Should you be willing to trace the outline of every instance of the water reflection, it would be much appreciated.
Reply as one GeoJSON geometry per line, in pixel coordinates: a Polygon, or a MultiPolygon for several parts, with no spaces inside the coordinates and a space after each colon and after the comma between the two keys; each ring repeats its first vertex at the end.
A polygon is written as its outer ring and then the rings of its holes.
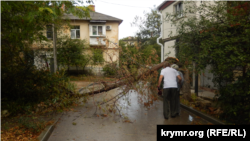
{"type": "Polygon", "coordinates": [[[191,121],[192,123],[193,119],[193,118],[190,114],[189,117],[189,121],[191,121]]]}

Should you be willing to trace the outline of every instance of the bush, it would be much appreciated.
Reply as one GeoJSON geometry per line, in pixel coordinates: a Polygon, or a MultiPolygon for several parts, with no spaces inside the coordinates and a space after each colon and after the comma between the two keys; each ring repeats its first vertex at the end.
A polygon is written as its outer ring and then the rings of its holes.
{"type": "Polygon", "coordinates": [[[15,115],[20,113],[24,114],[29,113],[36,110],[37,105],[42,102],[49,104],[55,104],[56,102],[60,101],[59,105],[63,102],[65,106],[69,104],[69,96],[67,93],[68,90],[66,86],[70,81],[65,77],[64,72],[65,71],[57,72],[57,74],[53,74],[46,70],[38,70],[34,67],[30,67],[18,65],[17,64],[16,68],[10,68],[2,67],[2,79],[1,77],[2,82],[2,109],[7,110],[13,115],[15,115]],[[67,101],[63,101],[66,97],[67,101]]]}
{"type": "Polygon", "coordinates": [[[239,80],[234,83],[229,84],[225,86],[220,86],[220,95],[219,101],[223,103],[221,109],[222,107],[223,112],[222,117],[229,121],[230,122],[238,124],[250,124],[250,116],[249,112],[250,108],[250,86],[249,88],[250,81],[249,83],[250,77],[250,72],[248,72],[245,77],[240,77],[237,79],[239,80]]]}
{"type": "Polygon", "coordinates": [[[41,120],[35,120],[30,117],[20,117],[18,121],[18,122],[21,126],[22,127],[26,129],[27,130],[29,130],[33,132],[34,133],[38,133],[45,128],[45,121],[41,120]]]}
{"type": "Polygon", "coordinates": [[[108,77],[112,76],[115,76],[117,73],[117,64],[115,63],[109,63],[111,64],[107,64],[103,67],[103,71],[105,76],[110,76],[108,77]]]}

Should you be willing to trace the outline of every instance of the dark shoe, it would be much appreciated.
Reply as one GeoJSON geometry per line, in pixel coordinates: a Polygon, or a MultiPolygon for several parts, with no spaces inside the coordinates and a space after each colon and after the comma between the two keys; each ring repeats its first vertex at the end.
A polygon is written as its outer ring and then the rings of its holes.
{"type": "Polygon", "coordinates": [[[175,115],[176,116],[171,116],[171,118],[175,118],[177,116],[175,115]]]}
{"type": "Polygon", "coordinates": [[[180,115],[181,114],[177,113],[176,112],[175,117],[180,115]]]}
{"type": "Polygon", "coordinates": [[[168,120],[168,117],[166,118],[167,117],[163,117],[168,120]]]}

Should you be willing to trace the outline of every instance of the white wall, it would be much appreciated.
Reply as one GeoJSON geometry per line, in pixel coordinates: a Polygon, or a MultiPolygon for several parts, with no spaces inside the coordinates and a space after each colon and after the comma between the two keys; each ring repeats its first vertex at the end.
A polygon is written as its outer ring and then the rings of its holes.
{"type": "Polygon", "coordinates": [[[202,72],[200,76],[201,76],[200,79],[200,86],[205,87],[209,87],[215,89],[217,88],[215,87],[213,82],[212,81],[213,77],[214,79],[214,75],[208,71],[212,70],[211,69],[211,66],[209,66],[211,65],[207,66],[203,72],[202,72]]]}
{"type": "Polygon", "coordinates": [[[168,57],[176,57],[175,54],[175,48],[173,47],[175,44],[175,40],[170,40],[172,41],[165,42],[164,45],[164,60],[168,57]]]}
{"type": "MultiPolygon", "coordinates": [[[[166,8],[161,11],[162,15],[162,22],[163,26],[162,37],[163,39],[167,39],[171,37],[172,36],[176,36],[177,34],[176,30],[176,25],[167,20],[166,16],[168,12],[169,13],[173,14],[175,11],[175,5],[179,3],[181,1],[177,1],[173,3],[166,8]]],[[[165,42],[164,45],[164,59],[168,57],[176,57],[175,54],[176,54],[175,52],[175,48],[172,47],[175,45],[175,40],[170,40],[172,41],[165,42]]],[[[183,10],[185,7],[185,2],[183,5],[183,10]]],[[[180,20],[181,19],[177,19],[176,21],[178,24],[178,20],[180,20]]]]}

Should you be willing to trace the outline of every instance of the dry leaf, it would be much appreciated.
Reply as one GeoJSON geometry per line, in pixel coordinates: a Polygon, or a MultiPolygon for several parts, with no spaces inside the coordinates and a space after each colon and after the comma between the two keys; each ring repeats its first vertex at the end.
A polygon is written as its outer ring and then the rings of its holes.
{"type": "Polygon", "coordinates": [[[208,108],[211,112],[215,110],[216,109],[212,107],[208,107],[208,108]]]}

